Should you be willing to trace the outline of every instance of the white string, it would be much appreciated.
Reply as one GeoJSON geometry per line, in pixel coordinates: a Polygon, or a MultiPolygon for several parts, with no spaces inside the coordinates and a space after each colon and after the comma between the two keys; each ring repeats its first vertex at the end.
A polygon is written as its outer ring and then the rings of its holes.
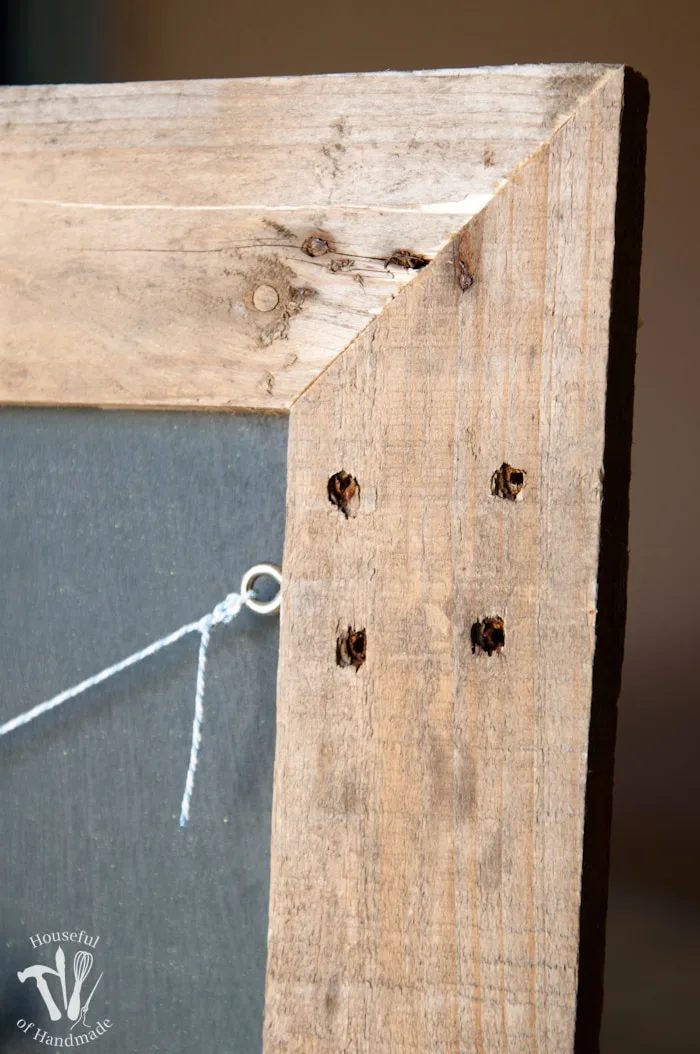
{"type": "Polygon", "coordinates": [[[252,590],[243,594],[231,593],[209,613],[197,621],[186,625],[73,687],[9,720],[0,726],[0,737],[30,722],[52,709],[74,698],[127,668],[138,663],[169,646],[188,634],[196,631],[201,634],[198,663],[191,751],[181,807],[180,826],[183,827],[187,824],[201,740],[207,651],[212,630],[216,625],[229,623],[240,611],[242,606],[255,595],[252,590]]]}
{"type": "Polygon", "coordinates": [[[189,818],[190,805],[201,740],[201,729],[203,718],[203,703],[207,652],[212,628],[219,623],[229,623],[240,611],[245,601],[254,595],[250,590],[246,595],[230,594],[206,616],[200,621],[199,626],[201,635],[198,662],[191,750],[189,763],[181,806],[180,826],[184,828],[189,818]]]}

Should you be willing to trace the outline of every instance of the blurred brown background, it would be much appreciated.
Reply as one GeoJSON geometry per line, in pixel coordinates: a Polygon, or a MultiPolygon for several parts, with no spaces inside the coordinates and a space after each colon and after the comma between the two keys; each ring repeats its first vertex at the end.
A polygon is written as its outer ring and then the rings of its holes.
{"type": "Polygon", "coordinates": [[[585,3],[503,0],[480,9],[465,0],[404,0],[399,4],[370,0],[232,3],[225,0],[63,0],[24,0],[6,22],[6,80],[12,82],[224,77],[562,61],[626,62],[644,73],[651,84],[646,207],[633,460],[630,584],[626,658],[619,720],[603,1054],[688,1054],[700,1051],[700,1022],[693,1012],[700,989],[700,796],[700,674],[694,630],[699,580],[695,543],[700,504],[693,466],[698,433],[697,394],[700,387],[700,363],[692,305],[700,294],[700,236],[694,165],[700,161],[698,62],[700,8],[690,0],[589,0],[585,3]]]}

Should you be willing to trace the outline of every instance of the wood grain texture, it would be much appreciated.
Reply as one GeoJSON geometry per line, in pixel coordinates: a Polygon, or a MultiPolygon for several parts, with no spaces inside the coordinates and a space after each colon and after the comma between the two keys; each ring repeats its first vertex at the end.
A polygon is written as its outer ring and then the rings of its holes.
{"type": "MultiPolygon", "coordinates": [[[[622,237],[617,187],[625,72],[616,67],[466,228],[459,241],[473,268],[474,286],[462,293],[455,277],[453,244],[445,248],[296,402],[291,412],[284,594],[281,629],[265,1036],[265,1054],[497,1054],[554,1054],[597,1049],[597,1021],[588,1020],[586,1046],[576,1040],[584,817],[588,800],[609,793],[611,741],[599,743],[600,778],[588,770],[597,632],[611,611],[597,613],[602,502],[617,503],[604,480],[605,422],[623,438],[614,448],[620,465],[629,454],[631,373],[607,387],[622,347],[610,339],[616,224],[622,237]],[[355,475],[362,489],[357,515],[347,519],[327,500],[327,478],[342,469],[355,475]],[[505,648],[492,656],[471,649],[471,626],[491,614],[505,620],[505,648]],[[350,627],[367,630],[367,660],[359,669],[335,665],[336,638],[350,627]],[[506,460],[528,473],[522,502],[491,495],[491,475],[506,460]]],[[[622,580],[621,524],[608,577],[622,580]]],[[[625,317],[625,362],[634,343],[634,304],[625,317]]],[[[606,722],[614,725],[615,697],[608,692],[606,722]]],[[[624,472],[615,471],[612,484],[628,486],[624,472]]],[[[600,910],[587,925],[601,927],[600,910]]],[[[590,953],[586,969],[601,968],[590,953]]]]}
{"type": "Polygon", "coordinates": [[[418,272],[384,264],[397,248],[409,249],[430,258],[567,119],[612,67],[572,65],[219,81],[13,88],[0,89],[0,401],[5,403],[119,406],[285,409],[418,272]],[[326,234],[335,252],[311,258],[300,247],[316,230],[326,234]],[[255,306],[255,292],[263,284],[275,288],[278,305],[262,313],[255,306]]]}

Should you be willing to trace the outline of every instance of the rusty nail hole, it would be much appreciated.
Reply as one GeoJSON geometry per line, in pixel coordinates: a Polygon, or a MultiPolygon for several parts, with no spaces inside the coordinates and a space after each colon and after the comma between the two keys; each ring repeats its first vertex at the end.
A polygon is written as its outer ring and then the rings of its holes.
{"type": "Polygon", "coordinates": [[[526,472],[522,469],[513,467],[505,461],[498,470],[493,474],[491,482],[491,490],[493,495],[510,501],[522,500],[522,491],[526,484],[526,472]]]}
{"type": "Polygon", "coordinates": [[[475,622],[471,628],[471,634],[472,654],[478,649],[490,656],[495,652],[499,652],[505,646],[505,632],[503,619],[499,616],[490,616],[475,622]]]}
{"type": "Polygon", "coordinates": [[[466,261],[460,259],[457,262],[457,273],[458,285],[463,292],[470,288],[473,284],[474,280],[474,276],[469,269],[469,266],[466,261]]]}
{"type": "Polygon", "coordinates": [[[312,235],[303,242],[301,248],[304,253],[311,257],[316,257],[324,255],[330,251],[331,247],[327,239],[319,235],[312,235]]]}
{"type": "Polygon", "coordinates": [[[469,261],[470,253],[469,238],[465,230],[456,246],[454,261],[455,271],[459,288],[464,292],[472,286],[474,282],[474,276],[471,265],[469,261]]]}
{"type": "Polygon", "coordinates": [[[338,665],[342,667],[353,666],[356,670],[363,665],[366,659],[366,629],[354,630],[349,625],[347,632],[338,637],[336,643],[336,660],[338,665]]]}
{"type": "Polygon", "coordinates": [[[360,487],[355,477],[342,470],[331,476],[328,482],[328,495],[330,502],[338,507],[344,514],[347,519],[355,515],[356,506],[359,502],[360,487]]]}
{"type": "Polygon", "coordinates": [[[393,266],[405,269],[421,269],[428,265],[429,259],[422,254],[406,249],[399,249],[394,251],[385,264],[385,269],[393,266]]]}

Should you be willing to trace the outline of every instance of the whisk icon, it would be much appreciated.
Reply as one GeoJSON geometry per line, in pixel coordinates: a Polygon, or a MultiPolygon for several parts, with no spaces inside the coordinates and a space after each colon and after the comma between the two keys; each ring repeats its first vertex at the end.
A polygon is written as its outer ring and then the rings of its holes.
{"type": "Polygon", "coordinates": [[[74,958],[73,967],[75,982],[74,988],[66,1012],[69,1019],[75,1022],[81,1017],[81,992],[82,986],[89,973],[92,968],[93,962],[93,955],[89,952],[81,950],[76,953],[74,958]]]}

